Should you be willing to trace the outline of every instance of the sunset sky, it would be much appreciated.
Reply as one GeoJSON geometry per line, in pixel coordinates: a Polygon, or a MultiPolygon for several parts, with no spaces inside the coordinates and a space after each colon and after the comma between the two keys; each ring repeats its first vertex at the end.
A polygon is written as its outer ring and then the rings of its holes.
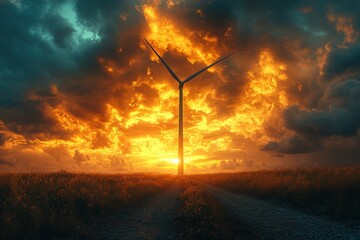
{"type": "Polygon", "coordinates": [[[193,173],[360,164],[360,18],[360,0],[327,1],[207,0],[198,1],[172,0],[103,1],[99,0],[0,0],[0,171],[55,171],[62,170],[92,172],[123,172],[136,171],[177,173],[178,95],[177,84],[145,42],[145,37],[182,79],[237,49],[237,53],[191,81],[184,87],[184,139],[185,173],[193,173]]]}

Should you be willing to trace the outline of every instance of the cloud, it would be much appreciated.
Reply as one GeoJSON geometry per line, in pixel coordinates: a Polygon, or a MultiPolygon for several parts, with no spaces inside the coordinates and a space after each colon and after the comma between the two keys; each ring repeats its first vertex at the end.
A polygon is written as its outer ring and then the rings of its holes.
{"type": "Polygon", "coordinates": [[[71,46],[71,39],[75,30],[71,25],[65,18],[58,15],[52,15],[54,16],[50,16],[44,21],[48,22],[47,27],[46,25],[49,34],[50,34],[53,39],[54,43],[60,48],[72,47],[71,46]]]}
{"type": "Polygon", "coordinates": [[[113,170],[118,171],[122,171],[129,170],[130,166],[130,164],[125,163],[124,159],[122,159],[116,156],[109,156],[110,164],[110,168],[113,170]]]}
{"type": "Polygon", "coordinates": [[[323,137],[335,135],[348,136],[355,136],[360,126],[360,113],[359,115],[360,107],[360,81],[356,79],[347,79],[347,80],[332,84],[327,89],[323,100],[324,104],[327,104],[326,108],[315,111],[310,111],[300,110],[297,106],[293,106],[287,109],[284,113],[285,121],[288,128],[302,135],[310,135],[323,137]]]}
{"type": "Polygon", "coordinates": [[[350,137],[358,135],[358,131],[360,127],[360,81],[355,79],[347,79],[347,80],[331,84],[325,91],[323,101],[324,109],[314,110],[310,110],[300,109],[299,106],[291,106],[284,111],[284,118],[286,127],[290,130],[297,133],[289,136],[285,136],[279,141],[273,141],[266,144],[262,149],[264,151],[271,151],[283,153],[303,153],[315,151],[321,149],[322,142],[327,138],[334,136],[350,137]]]}
{"type": "MultiPolygon", "coordinates": [[[[316,140],[307,139],[300,135],[292,135],[282,138],[279,142],[273,141],[269,142],[264,146],[260,149],[263,151],[277,152],[278,153],[293,154],[306,153],[313,152],[322,148],[321,143],[320,143],[316,140]]],[[[278,156],[283,157],[283,154],[278,156]]]]}
{"type": "MultiPolygon", "coordinates": [[[[98,164],[97,159],[109,157],[107,153],[131,156],[142,164],[149,158],[172,157],[176,143],[177,115],[177,85],[143,42],[146,36],[181,78],[195,72],[210,62],[235,49],[240,51],[210,72],[204,73],[186,86],[184,112],[185,140],[190,152],[199,153],[200,159],[225,161],[222,168],[247,167],[247,163],[233,162],[227,159],[256,156],[261,163],[263,156],[259,149],[281,154],[312,153],[320,158],[319,152],[327,150],[328,142],[336,141],[332,138],[351,139],[358,137],[359,121],[359,86],[360,68],[358,31],[360,24],[358,16],[359,3],[339,1],[318,1],[314,2],[292,1],[236,1],[232,0],[196,1],[111,1],[88,0],[30,1],[1,1],[0,8],[0,75],[0,121],[6,128],[0,135],[0,147],[8,146],[12,149],[2,150],[3,154],[30,168],[41,164],[26,164],[25,149],[40,151],[31,155],[36,161],[46,164],[51,161],[68,166],[98,164]],[[64,163],[66,158],[72,163],[64,163]]],[[[158,168],[166,168],[169,164],[162,162],[158,168]]]]}
{"type": "Polygon", "coordinates": [[[218,169],[227,170],[245,170],[254,169],[258,166],[257,165],[253,160],[245,159],[235,159],[231,160],[224,160],[220,161],[219,165],[213,163],[210,168],[213,169],[220,168],[218,169]]]}
{"type": "Polygon", "coordinates": [[[0,132],[0,147],[4,146],[5,144],[8,139],[7,135],[4,133],[0,132]]]}
{"type": "Polygon", "coordinates": [[[337,49],[331,52],[328,57],[327,62],[325,65],[325,75],[323,79],[326,81],[330,81],[335,77],[341,80],[348,78],[355,78],[360,76],[359,63],[360,59],[359,55],[360,51],[360,45],[356,45],[349,48],[343,48],[337,49]]]}
{"type": "Polygon", "coordinates": [[[333,107],[329,110],[317,111],[304,111],[300,110],[296,105],[288,109],[284,112],[286,125],[290,129],[300,134],[324,137],[334,135],[339,135],[348,136],[355,135],[359,126],[357,125],[359,124],[354,117],[353,114],[346,109],[338,107],[333,107]]]}
{"type": "Polygon", "coordinates": [[[101,132],[97,132],[92,140],[92,146],[94,149],[108,147],[110,143],[110,141],[106,135],[105,133],[101,132]]]}
{"type": "Polygon", "coordinates": [[[82,164],[82,163],[90,161],[90,157],[89,156],[82,153],[78,150],[75,150],[74,152],[73,161],[77,163],[78,164],[82,164]]]}

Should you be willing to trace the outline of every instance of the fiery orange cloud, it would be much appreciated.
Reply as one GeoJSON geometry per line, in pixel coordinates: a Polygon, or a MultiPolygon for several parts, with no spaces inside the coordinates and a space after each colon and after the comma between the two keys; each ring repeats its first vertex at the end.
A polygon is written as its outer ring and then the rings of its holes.
{"type": "MultiPolygon", "coordinates": [[[[200,113],[200,118],[190,127],[185,130],[188,134],[185,152],[190,163],[194,160],[208,157],[203,154],[197,155],[197,153],[205,153],[210,154],[211,152],[228,150],[232,140],[229,134],[240,134],[258,144],[263,144],[269,140],[263,133],[263,123],[275,112],[279,112],[288,105],[287,97],[284,91],[278,86],[281,81],[287,81],[286,70],[286,65],[275,62],[269,50],[263,50],[260,55],[258,63],[252,70],[248,72],[249,84],[248,88],[243,97],[239,100],[239,105],[235,110],[233,116],[224,120],[219,117],[214,115],[213,111],[209,106],[206,100],[207,96],[214,94],[213,90],[206,90],[202,89],[196,99],[191,98],[185,91],[185,98],[190,112],[200,113]],[[204,133],[209,134],[217,132],[220,132],[216,139],[204,141],[203,137],[204,133]]],[[[211,40],[205,36],[201,41],[193,42],[187,36],[192,36],[192,33],[186,32],[182,32],[168,19],[159,17],[154,7],[144,6],[144,15],[149,25],[149,30],[146,34],[147,38],[152,40],[155,46],[163,51],[167,49],[178,51],[185,55],[190,63],[200,61],[207,64],[213,61],[220,54],[216,51],[208,55],[202,54],[208,50],[204,47],[210,44],[216,44],[216,39],[211,40]]],[[[152,60],[156,60],[156,56],[152,56],[152,60]]]]}
{"type": "MultiPolygon", "coordinates": [[[[233,114],[225,120],[216,115],[207,102],[207,96],[214,95],[214,90],[204,89],[200,90],[196,98],[189,96],[189,91],[185,88],[186,109],[188,114],[195,113],[199,118],[192,119],[187,123],[192,126],[185,127],[185,148],[186,164],[190,165],[193,161],[209,158],[213,152],[229,150],[232,140],[231,134],[239,134],[259,145],[266,143],[269,139],[263,132],[263,124],[270,116],[284,108],[288,105],[286,94],[279,85],[287,80],[286,71],[286,65],[275,62],[270,50],[263,50],[258,57],[258,63],[248,71],[247,76],[249,83],[233,114]],[[204,135],[210,135],[218,133],[216,138],[204,139],[204,135]]],[[[140,86],[145,83],[156,89],[160,97],[158,103],[148,106],[141,103],[146,100],[143,95],[135,93],[132,97],[130,103],[133,110],[129,112],[127,118],[122,117],[116,109],[108,104],[108,112],[110,117],[103,130],[104,134],[110,139],[110,144],[100,149],[92,149],[91,141],[96,136],[96,132],[87,125],[69,117],[65,114],[57,116],[64,128],[71,130],[78,129],[80,133],[68,148],[73,150],[80,149],[82,153],[89,155],[93,153],[108,155],[120,154],[123,158],[134,159],[141,163],[143,167],[153,168],[160,162],[169,170],[177,168],[173,165],[177,150],[177,127],[174,123],[172,129],[162,129],[161,125],[171,122],[176,122],[177,116],[177,88],[172,88],[169,84],[149,82],[144,79],[134,80],[132,87],[140,86]],[[154,134],[146,132],[136,136],[134,128],[141,128],[145,124],[159,129],[154,134]],[[131,152],[124,152],[122,143],[125,138],[131,145],[131,152]]],[[[157,10],[153,6],[144,5],[142,9],[149,28],[144,34],[155,46],[160,52],[175,51],[186,57],[190,64],[197,62],[208,64],[220,57],[220,52],[225,50],[218,49],[216,38],[205,35],[196,41],[192,38],[194,34],[188,29],[181,29],[170,19],[159,16],[157,10]]],[[[113,64],[105,59],[99,60],[109,74],[114,71],[113,64]]],[[[152,78],[152,69],[147,69],[147,78],[152,78]]],[[[219,74],[220,69],[214,69],[212,74],[219,74]]],[[[96,159],[90,158],[93,163],[97,164],[96,159]]],[[[153,54],[150,60],[157,61],[153,54]]],[[[169,78],[165,71],[164,77],[169,78]]],[[[241,151],[245,149],[235,149],[241,151]]]]}
{"type": "MultiPolygon", "coordinates": [[[[138,89],[146,87],[144,91],[156,91],[156,103],[149,103],[151,99],[146,99],[147,95],[140,91],[135,92],[129,97],[128,110],[125,115],[121,109],[111,102],[107,102],[105,111],[106,121],[101,123],[96,119],[88,121],[77,118],[70,112],[68,106],[72,104],[63,95],[61,104],[54,106],[48,106],[48,111],[62,128],[71,134],[71,138],[63,139],[38,141],[32,150],[48,152],[56,150],[59,146],[69,152],[70,156],[84,168],[92,168],[98,170],[113,168],[118,164],[120,169],[130,170],[130,162],[136,171],[163,171],[176,172],[177,140],[177,112],[178,96],[177,89],[172,87],[170,78],[166,71],[162,68],[153,69],[155,65],[144,66],[144,75],[132,80],[129,88],[138,89]]],[[[206,165],[215,164],[224,158],[217,157],[217,152],[233,151],[239,153],[249,151],[264,144],[271,139],[265,133],[265,123],[272,117],[277,116],[289,105],[289,101],[282,85],[288,78],[286,73],[287,65],[277,61],[272,54],[270,49],[263,49],[257,57],[257,61],[245,74],[247,85],[240,95],[236,97],[233,112],[225,118],[215,112],[214,106],[208,101],[225,101],[217,93],[216,87],[222,82],[222,66],[213,68],[209,71],[212,77],[221,81],[212,83],[213,87],[201,88],[196,85],[189,85],[184,89],[185,105],[185,171],[196,168],[196,164],[204,160],[213,160],[206,165]],[[234,136],[239,136],[251,145],[234,146],[234,136]],[[194,93],[196,88],[196,96],[190,95],[190,90],[194,93]]],[[[217,37],[212,35],[208,32],[195,32],[188,28],[179,25],[176,21],[166,16],[162,16],[157,7],[145,3],[140,10],[144,17],[146,26],[142,34],[148,39],[161,54],[168,52],[175,53],[188,61],[188,66],[181,66],[186,70],[196,64],[206,65],[211,63],[229,50],[219,43],[217,37]]],[[[113,60],[100,56],[96,59],[107,75],[117,78],[126,71],[113,60]]],[[[141,43],[140,47],[150,58],[153,64],[159,59],[141,43]]],[[[128,62],[130,68],[141,60],[132,57],[128,62]]],[[[225,37],[231,38],[232,29],[229,25],[225,33],[225,37]]],[[[53,94],[61,96],[62,92],[52,85],[53,94]]],[[[20,136],[11,136],[19,142],[23,141],[20,136]]],[[[12,147],[10,140],[5,147],[12,147]]],[[[119,84],[114,82],[114,88],[119,84]]],[[[196,11],[201,16],[202,12],[196,11]]]]}
{"type": "MultiPolygon", "coordinates": [[[[150,41],[154,43],[154,47],[159,50],[160,53],[164,53],[167,49],[174,50],[186,56],[187,60],[191,63],[197,62],[202,62],[208,65],[214,61],[219,57],[217,42],[217,38],[213,36],[209,36],[209,33],[196,33],[188,29],[178,26],[169,19],[163,16],[160,16],[155,7],[147,5],[143,5],[142,10],[149,29],[145,34],[150,41]],[[199,44],[191,40],[191,38],[195,38],[204,43],[205,44],[199,44]]],[[[157,61],[157,58],[153,53],[150,58],[157,61]]],[[[142,47],[145,48],[144,44],[142,47]]]]}
{"type": "Polygon", "coordinates": [[[6,141],[4,141],[4,144],[0,147],[3,149],[11,149],[16,147],[19,145],[24,144],[26,143],[26,139],[20,134],[17,134],[12,132],[8,130],[6,126],[0,121],[0,133],[6,141]]]}

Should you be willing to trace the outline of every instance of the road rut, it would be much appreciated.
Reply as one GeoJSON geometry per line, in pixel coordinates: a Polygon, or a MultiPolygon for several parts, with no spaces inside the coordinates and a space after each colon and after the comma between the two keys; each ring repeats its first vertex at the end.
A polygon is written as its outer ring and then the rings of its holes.
{"type": "Polygon", "coordinates": [[[237,216],[241,220],[249,224],[259,235],[261,239],[273,239],[286,240],[290,239],[294,240],[301,239],[324,239],[328,240],[335,239],[347,239],[351,240],[360,239],[360,226],[347,226],[339,222],[328,219],[320,216],[316,216],[304,213],[288,208],[284,208],[270,202],[257,199],[245,195],[228,192],[221,189],[210,186],[205,186],[206,189],[225,207],[237,216]]]}

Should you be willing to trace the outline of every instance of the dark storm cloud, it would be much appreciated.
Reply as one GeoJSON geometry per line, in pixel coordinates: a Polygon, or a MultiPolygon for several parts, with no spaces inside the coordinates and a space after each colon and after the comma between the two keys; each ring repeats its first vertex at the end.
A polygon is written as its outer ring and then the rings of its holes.
{"type": "MultiPolygon", "coordinates": [[[[139,13],[132,4],[121,3],[117,1],[107,1],[106,3],[98,1],[78,1],[74,2],[70,1],[25,1],[16,6],[7,0],[0,5],[0,21],[3,23],[0,28],[0,119],[7,124],[11,124],[10,130],[30,136],[42,132],[58,138],[64,135],[63,131],[48,111],[47,106],[55,107],[65,100],[55,95],[51,97],[41,94],[53,84],[57,85],[58,89],[65,94],[67,105],[71,113],[77,117],[84,119],[92,119],[97,114],[99,119],[105,120],[105,104],[112,94],[111,81],[118,81],[106,75],[98,60],[100,56],[115,62],[120,65],[128,65],[130,56],[135,55],[138,48],[139,36],[130,36],[128,40],[123,33],[128,31],[131,26],[138,24],[139,13]],[[128,12],[128,17],[126,22],[119,21],[120,12],[128,12]],[[125,48],[120,54],[116,51],[121,47],[125,48]],[[69,13],[60,11],[66,6],[69,13]],[[125,46],[119,46],[119,40],[125,46]],[[35,99],[29,95],[37,95],[35,99]]],[[[132,78],[127,81],[131,83],[132,78]]]]}
{"type": "Polygon", "coordinates": [[[284,114],[285,116],[285,121],[288,128],[293,130],[298,133],[306,135],[311,135],[323,137],[327,136],[336,135],[350,136],[356,134],[359,123],[354,115],[346,109],[337,107],[333,107],[333,108],[329,110],[319,111],[301,111],[298,107],[294,106],[286,110],[284,114]]]}
{"type": "MultiPolygon", "coordinates": [[[[29,2],[20,8],[12,4],[4,4],[0,5],[0,16],[2,24],[0,28],[1,38],[0,48],[1,52],[0,58],[1,96],[4,97],[14,98],[21,97],[26,90],[42,86],[39,84],[46,84],[53,80],[57,74],[71,69],[71,59],[69,59],[69,53],[59,52],[51,46],[51,42],[47,41],[48,33],[45,29],[53,28],[45,18],[52,18],[51,24],[58,24],[55,18],[60,16],[46,14],[45,5],[40,4],[36,7],[29,2]],[[44,13],[49,16],[44,17],[44,13]]],[[[53,35],[60,35],[53,30],[53,35]]],[[[56,37],[60,42],[60,36],[56,37]]]]}
{"type": "Polygon", "coordinates": [[[233,11],[234,3],[231,1],[213,1],[209,2],[205,1],[184,1],[164,13],[171,15],[172,18],[178,19],[179,24],[189,27],[191,26],[191,30],[198,32],[207,32],[211,35],[208,37],[215,36],[221,41],[224,40],[225,34],[229,27],[233,27],[231,26],[235,23],[236,17],[236,12],[233,11]]]}
{"type": "Polygon", "coordinates": [[[71,47],[72,34],[73,34],[75,30],[74,29],[68,21],[64,18],[60,16],[56,15],[52,15],[48,17],[44,20],[48,23],[46,26],[49,33],[52,36],[53,40],[58,47],[63,48],[70,46],[71,47]]]}
{"type": "Polygon", "coordinates": [[[65,42],[65,36],[61,36],[60,32],[63,31],[61,24],[57,24],[58,20],[55,15],[47,17],[49,22],[41,18],[45,11],[45,5],[40,4],[31,5],[31,2],[25,2],[20,8],[12,4],[7,3],[0,5],[0,21],[3,23],[0,28],[0,53],[0,118],[6,123],[13,125],[9,128],[17,132],[26,133],[42,133],[53,132],[53,126],[56,130],[56,125],[51,116],[47,115],[44,102],[47,101],[29,99],[28,94],[32,91],[42,90],[44,88],[48,88],[50,83],[58,80],[60,74],[68,71],[72,68],[71,59],[68,59],[68,54],[58,54],[57,50],[51,47],[50,43],[45,40],[45,29],[52,28],[48,23],[51,22],[55,27],[52,32],[58,43],[61,44],[61,37],[65,42]]]}
{"type": "MultiPolygon", "coordinates": [[[[322,148],[322,144],[310,139],[307,139],[299,135],[290,135],[292,136],[287,136],[283,138],[278,142],[271,142],[267,143],[264,147],[261,148],[262,151],[270,151],[280,153],[292,154],[305,153],[313,152],[314,151],[319,150],[322,148]]],[[[283,157],[281,154],[279,157],[283,157]]]]}
{"type": "Polygon", "coordinates": [[[10,104],[14,106],[10,108],[2,108],[1,111],[2,119],[4,122],[17,123],[10,126],[9,129],[16,133],[22,134],[30,138],[37,137],[41,136],[42,141],[47,139],[46,135],[47,136],[55,136],[59,138],[63,138],[61,136],[66,134],[57,123],[53,116],[49,115],[46,111],[46,106],[43,102],[28,100],[30,101],[23,101],[11,102],[10,104]]]}
{"type": "MultiPolygon", "coordinates": [[[[238,16],[237,31],[239,44],[241,48],[255,47],[256,49],[266,47],[270,47],[279,56],[287,60],[294,60],[293,52],[291,48],[294,41],[298,41],[306,47],[310,47],[314,48],[320,45],[323,40],[312,33],[316,31],[320,31],[319,22],[327,24],[326,17],[326,11],[323,9],[324,5],[316,6],[317,11],[316,16],[313,12],[308,13],[304,13],[301,9],[308,6],[304,1],[273,1],[270,7],[267,1],[242,1],[238,6],[238,16]]],[[[325,24],[320,27],[327,27],[325,24]]],[[[314,3],[309,6],[312,7],[314,3]]]]}
{"type": "Polygon", "coordinates": [[[286,127],[297,134],[289,137],[284,137],[278,142],[270,142],[261,149],[264,151],[271,151],[283,153],[290,153],[295,154],[315,151],[322,148],[323,142],[328,138],[333,136],[352,137],[357,135],[360,127],[360,81],[355,79],[350,79],[335,83],[329,86],[325,92],[322,105],[326,104],[325,109],[313,110],[305,110],[301,109],[297,106],[292,106],[285,110],[284,117],[286,127]]]}
{"type": "Polygon", "coordinates": [[[57,87],[49,87],[51,88],[29,92],[29,95],[24,97],[24,99],[6,99],[1,101],[0,110],[1,108],[0,119],[4,122],[10,124],[5,124],[9,130],[15,133],[20,134],[29,139],[37,139],[46,140],[54,138],[63,139],[67,139],[73,134],[62,128],[53,115],[51,109],[49,108],[58,106],[62,100],[57,95],[57,87]]]}
{"type": "Polygon", "coordinates": [[[328,60],[325,66],[325,70],[326,74],[323,78],[325,81],[329,81],[333,79],[333,77],[342,78],[341,80],[344,80],[343,74],[346,78],[353,77],[360,77],[360,45],[358,44],[349,48],[343,48],[337,49],[330,53],[328,60]]]}

